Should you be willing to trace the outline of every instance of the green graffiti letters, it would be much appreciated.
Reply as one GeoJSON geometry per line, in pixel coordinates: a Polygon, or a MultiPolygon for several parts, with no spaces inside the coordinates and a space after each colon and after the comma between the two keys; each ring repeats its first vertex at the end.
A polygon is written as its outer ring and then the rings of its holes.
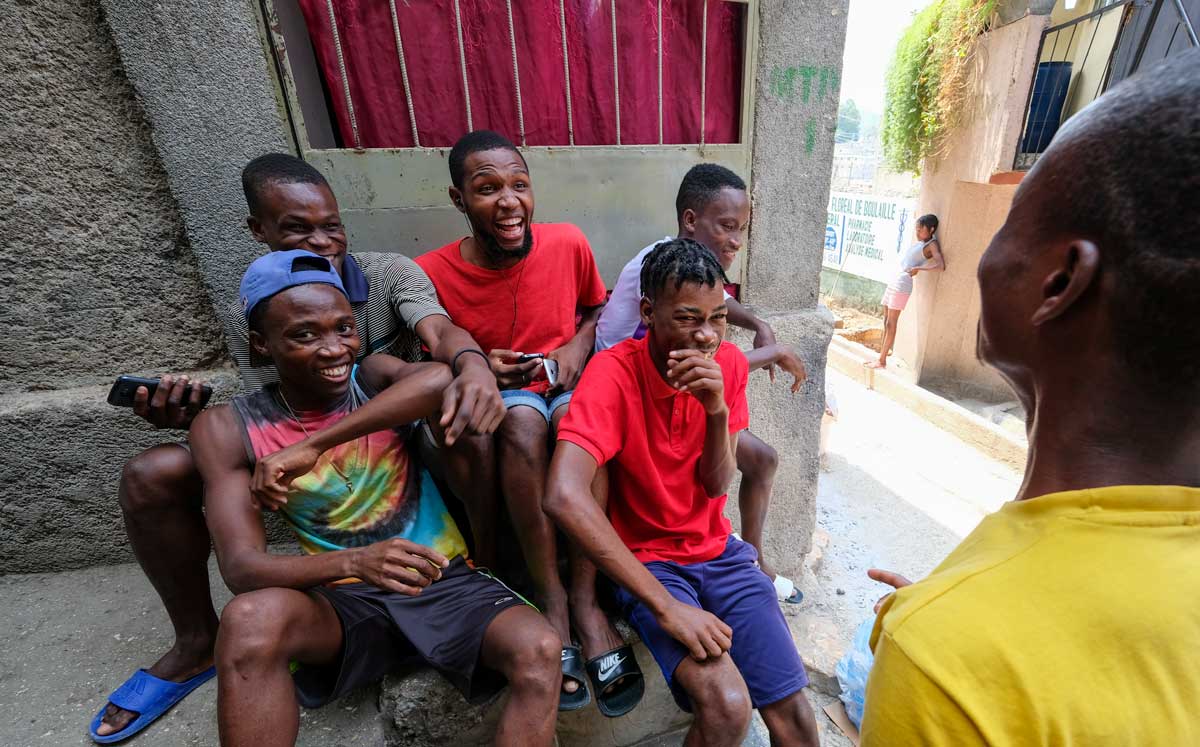
{"type": "Polygon", "coordinates": [[[836,95],[840,84],[840,70],[834,66],[799,65],[786,67],[776,66],[771,69],[768,84],[771,95],[782,100],[793,101],[799,96],[801,102],[806,103],[823,101],[828,95],[836,95]],[[800,89],[797,93],[797,81],[800,89]]]}

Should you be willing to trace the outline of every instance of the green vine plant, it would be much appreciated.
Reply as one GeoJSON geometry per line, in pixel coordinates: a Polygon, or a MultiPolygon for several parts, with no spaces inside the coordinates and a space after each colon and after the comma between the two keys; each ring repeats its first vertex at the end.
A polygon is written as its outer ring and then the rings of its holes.
{"type": "Polygon", "coordinates": [[[902,34],[887,72],[885,103],[881,126],[881,136],[885,161],[892,171],[920,173],[923,159],[939,153],[948,134],[959,124],[972,84],[971,68],[977,52],[976,38],[988,28],[994,17],[998,0],[935,0],[916,15],[902,34]]]}

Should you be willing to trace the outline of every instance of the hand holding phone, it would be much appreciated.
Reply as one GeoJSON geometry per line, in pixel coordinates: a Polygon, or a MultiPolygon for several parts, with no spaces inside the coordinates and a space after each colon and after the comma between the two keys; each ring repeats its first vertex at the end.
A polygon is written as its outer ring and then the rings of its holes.
{"type": "Polygon", "coordinates": [[[207,404],[213,393],[212,388],[200,381],[191,382],[186,375],[176,377],[166,375],[159,379],[123,375],[118,377],[110,391],[107,400],[113,406],[132,407],[137,414],[157,428],[188,428],[194,418],[207,404]]]}
{"type": "Polygon", "coordinates": [[[550,387],[556,386],[558,379],[559,365],[557,360],[542,357],[542,367],[550,387]]]}
{"type": "Polygon", "coordinates": [[[543,355],[539,353],[528,354],[504,349],[493,349],[489,354],[489,362],[500,389],[518,389],[528,385],[534,379],[534,374],[539,368],[543,355]]]}

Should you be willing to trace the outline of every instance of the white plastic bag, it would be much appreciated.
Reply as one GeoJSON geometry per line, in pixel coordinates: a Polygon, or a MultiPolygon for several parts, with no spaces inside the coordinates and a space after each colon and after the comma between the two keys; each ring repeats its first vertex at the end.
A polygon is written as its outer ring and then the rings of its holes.
{"type": "Polygon", "coordinates": [[[856,630],[851,646],[837,663],[835,670],[841,689],[840,698],[850,719],[856,727],[860,729],[864,711],[865,690],[870,670],[873,664],[873,655],[870,649],[869,642],[876,618],[872,616],[862,622],[856,630]]]}

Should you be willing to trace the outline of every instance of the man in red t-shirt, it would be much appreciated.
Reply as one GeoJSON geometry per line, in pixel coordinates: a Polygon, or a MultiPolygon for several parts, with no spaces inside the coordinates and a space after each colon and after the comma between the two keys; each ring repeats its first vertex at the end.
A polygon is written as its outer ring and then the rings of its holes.
{"type": "MultiPolygon", "coordinates": [[[[528,167],[513,143],[495,132],[475,131],[461,138],[449,153],[450,197],[471,225],[472,235],[423,255],[416,260],[433,282],[441,303],[458,325],[472,333],[487,353],[508,410],[495,438],[499,479],[542,609],[563,639],[564,711],[584,706],[589,700],[578,649],[571,644],[567,594],[558,575],[554,527],[541,508],[550,456],[551,430],[558,425],[594,344],[595,326],[607,292],[584,234],[571,224],[533,224],[534,198],[528,167]]],[[[607,627],[603,635],[619,645],[620,639],[602,616],[583,623],[590,627],[607,627]]]]}
{"type": "Polygon", "coordinates": [[[559,443],[551,467],[545,508],[566,534],[618,585],[617,597],[624,613],[655,657],[679,705],[696,713],[687,744],[740,745],[754,708],[759,709],[775,744],[818,745],[815,720],[802,690],[808,679],[769,578],[758,568],[755,548],[733,535],[724,511],[727,487],[735,471],[738,434],[748,426],[748,360],[732,343],[723,342],[728,311],[722,292],[723,270],[712,253],[690,238],[662,242],[646,258],[641,275],[641,316],[649,331],[643,340],[627,340],[595,356],[583,377],[577,395],[558,432],[559,443]],[[607,518],[589,488],[600,466],[608,466],[607,518]]]}

